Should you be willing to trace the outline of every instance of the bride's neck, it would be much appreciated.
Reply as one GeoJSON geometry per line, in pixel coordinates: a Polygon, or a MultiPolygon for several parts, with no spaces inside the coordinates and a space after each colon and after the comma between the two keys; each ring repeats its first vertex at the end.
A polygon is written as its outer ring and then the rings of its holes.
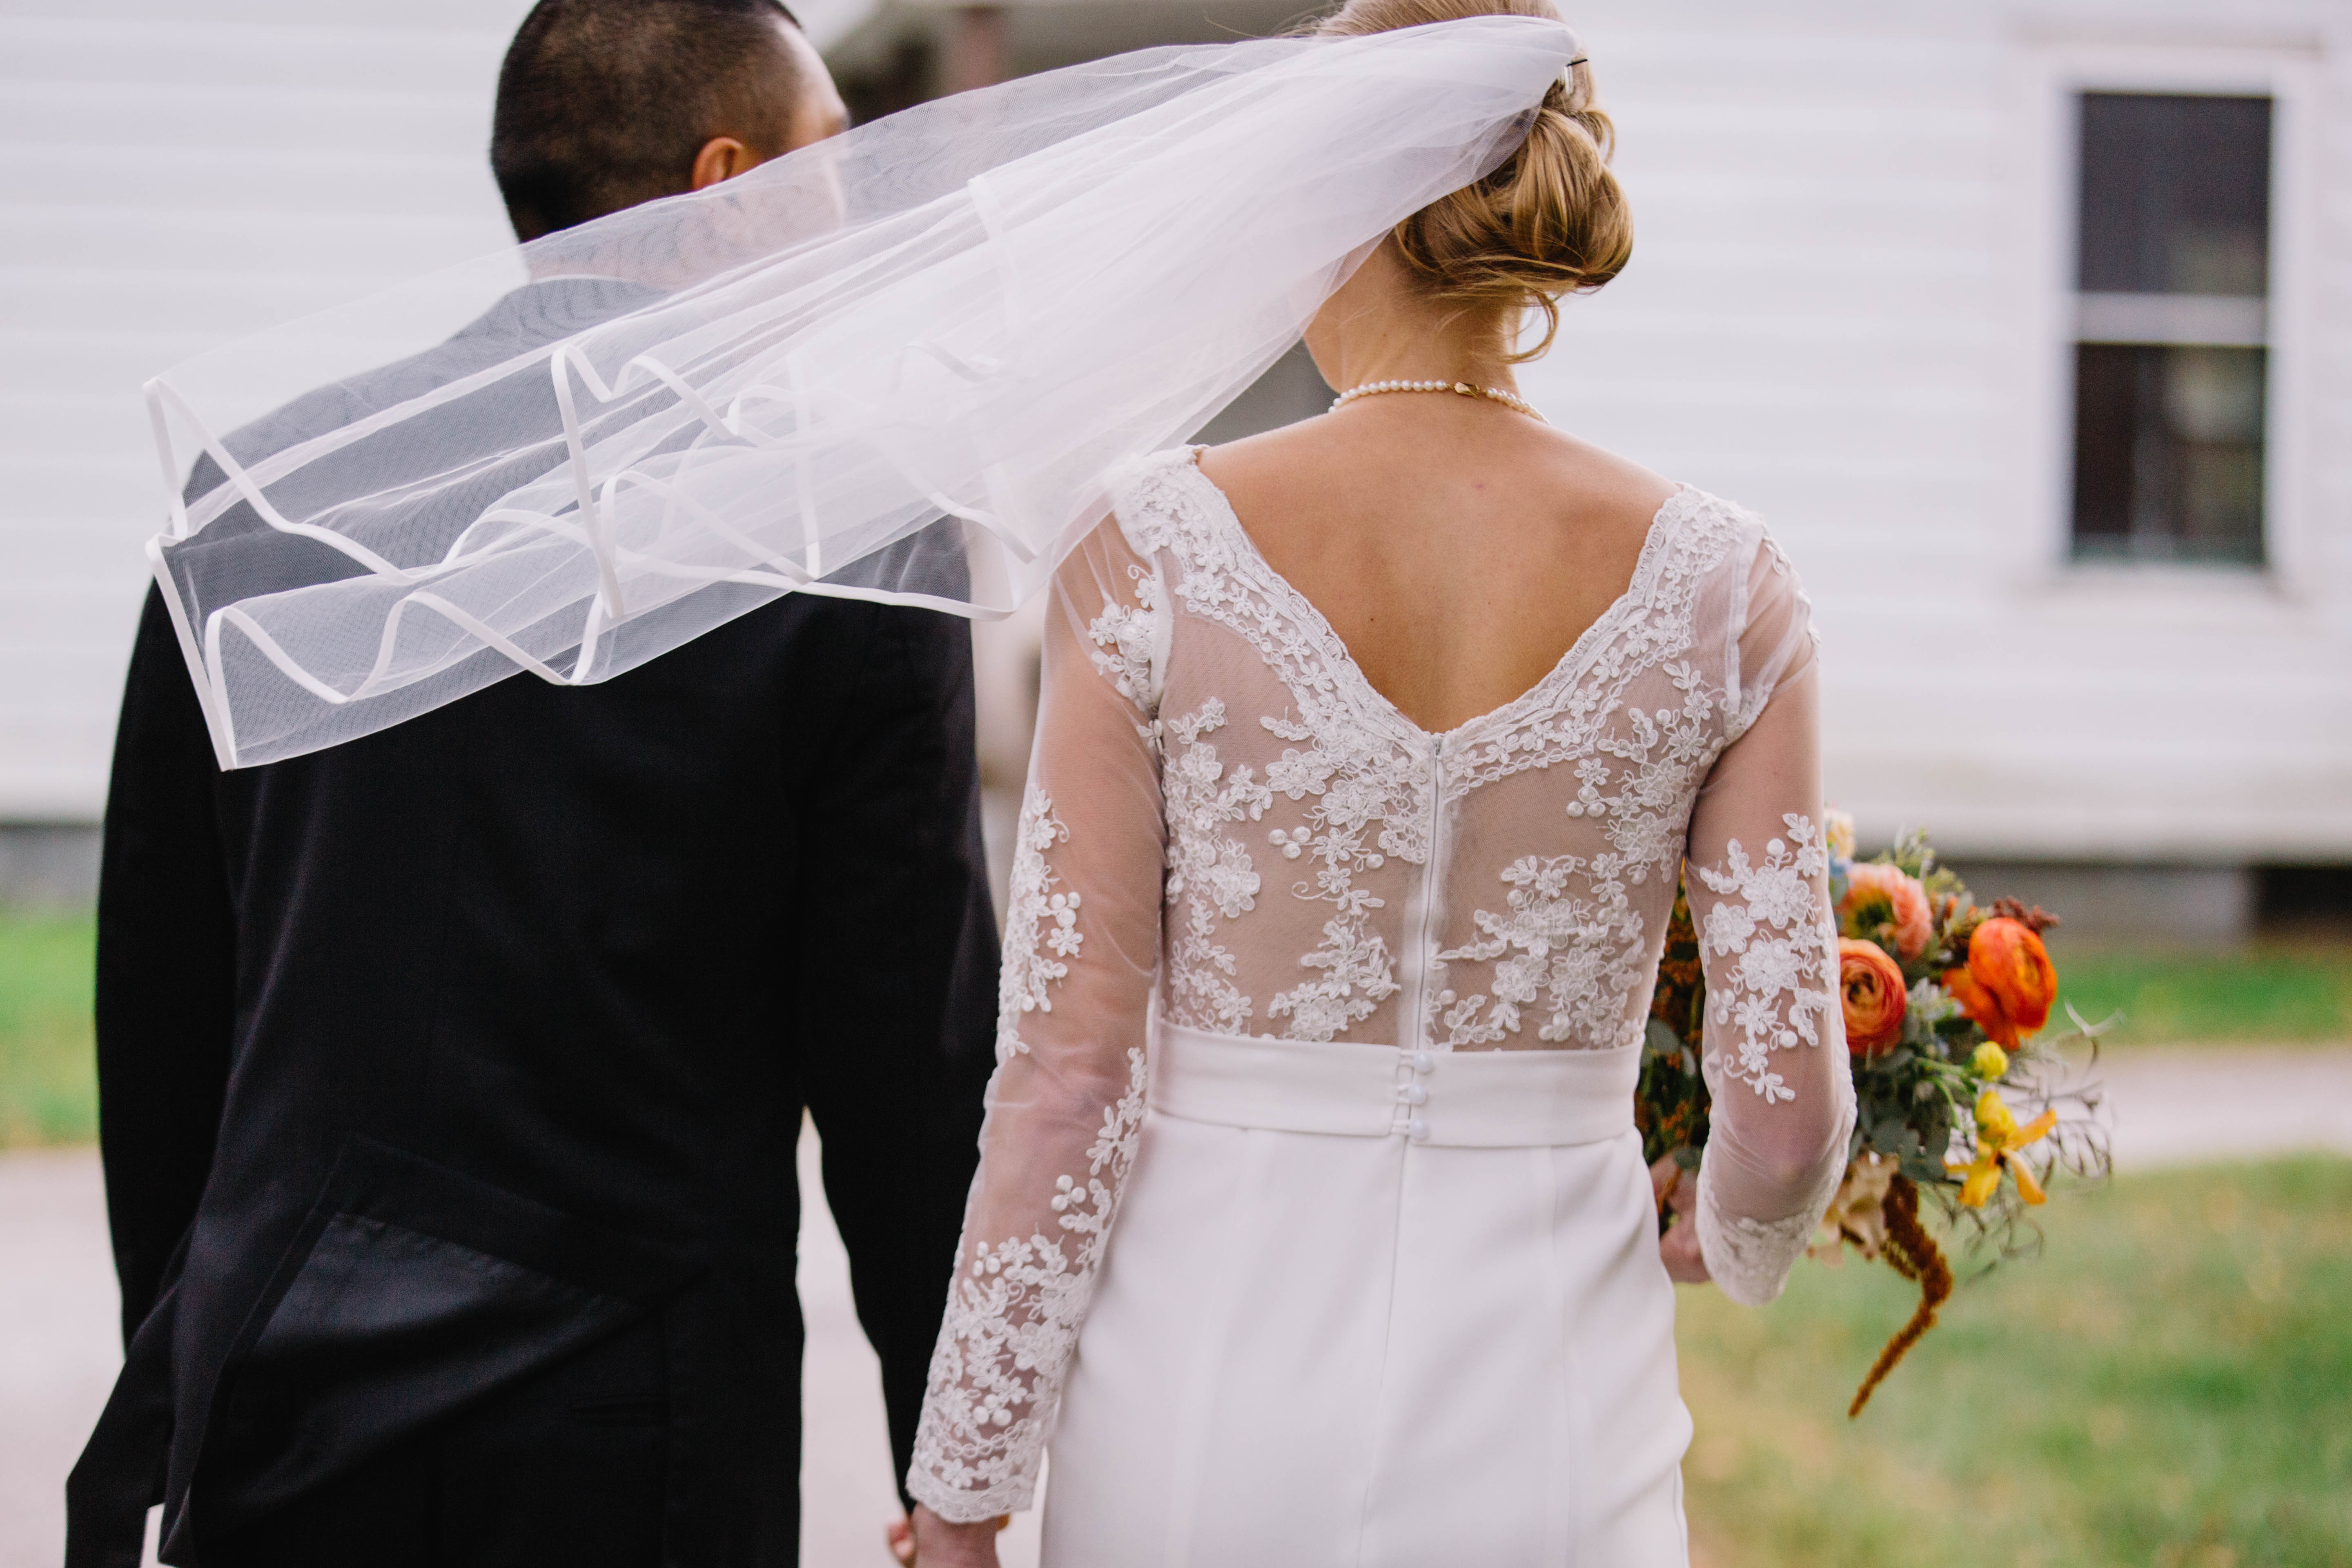
{"type": "Polygon", "coordinates": [[[1458,348],[1422,339],[1401,342],[1367,345],[1360,352],[1338,355],[1337,374],[1326,374],[1335,389],[1343,393],[1372,383],[1439,381],[1518,394],[1512,365],[1496,352],[1458,348]]]}
{"type": "Polygon", "coordinates": [[[1324,377],[1339,392],[1385,381],[1446,381],[1517,393],[1505,337],[1505,322],[1493,311],[1429,299],[1409,285],[1401,263],[1381,248],[1327,302],[1306,331],[1307,346],[1324,377]]]}

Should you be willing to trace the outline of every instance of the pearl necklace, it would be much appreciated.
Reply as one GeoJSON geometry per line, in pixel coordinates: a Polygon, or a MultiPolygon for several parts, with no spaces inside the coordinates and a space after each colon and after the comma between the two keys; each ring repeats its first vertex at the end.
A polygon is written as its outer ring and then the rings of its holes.
{"type": "Polygon", "coordinates": [[[1339,395],[1331,405],[1330,413],[1362,397],[1391,393],[1425,393],[1448,392],[1465,396],[1483,396],[1541,422],[1549,423],[1539,412],[1521,397],[1498,388],[1474,386],[1465,382],[1435,380],[1390,380],[1362,384],[1339,395]]]}

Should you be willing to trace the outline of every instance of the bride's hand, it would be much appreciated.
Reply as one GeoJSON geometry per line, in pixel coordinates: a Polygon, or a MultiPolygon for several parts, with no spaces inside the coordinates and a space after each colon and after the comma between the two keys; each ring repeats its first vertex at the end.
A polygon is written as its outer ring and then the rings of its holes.
{"type": "Polygon", "coordinates": [[[893,1555],[903,1564],[920,1564],[920,1568],[999,1568],[995,1537],[1010,1521],[1008,1517],[971,1523],[950,1523],[918,1503],[910,1520],[892,1525],[888,1534],[893,1555]]]}
{"type": "Polygon", "coordinates": [[[1651,1169],[1654,1194],[1661,1211],[1671,1209],[1676,1220],[1659,1238],[1659,1253],[1669,1278],[1679,1283],[1704,1284],[1711,1279],[1699,1247],[1695,1215],[1697,1193],[1696,1175],[1683,1171],[1670,1156],[1661,1158],[1651,1169]]]}

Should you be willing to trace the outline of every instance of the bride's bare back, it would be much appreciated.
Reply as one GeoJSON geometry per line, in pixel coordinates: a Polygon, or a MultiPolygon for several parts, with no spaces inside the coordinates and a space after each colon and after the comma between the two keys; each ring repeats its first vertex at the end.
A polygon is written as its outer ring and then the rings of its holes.
{"type": "Polygon", "coordinates": [[[1639,466],[1488,400],[1419,392],[1363,397],[1339,412],[1204,452],[1201,468],[1224,493],[1267,562],[1323,613],[1374,687],[1421,729],[1441,732],[1506,704],[1538,683],[1629,584],[1654,516],[1677,487],[1639,466]]]}

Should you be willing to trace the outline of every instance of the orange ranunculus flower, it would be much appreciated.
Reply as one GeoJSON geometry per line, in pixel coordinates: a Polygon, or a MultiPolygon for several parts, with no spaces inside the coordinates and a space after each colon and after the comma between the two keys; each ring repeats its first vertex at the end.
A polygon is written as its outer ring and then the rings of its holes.
{"type": "Polygon", "coordinates": [[[1929,900],[1920,882],[1895,866],[1880,863],[1853,864],[1848,874],[1848,890],[1839,906],[1840,916],[1851,915],[1864,903],[1881,898],[1891,907],[1895,950],[1906,963],[1923,952],[1933,935],[1934,924],[1929,900]]]}
{"type": "Polygon", "coordinates": [[[2044,1025],[2056,993],[2056,974],[2041,937],[2021,921],[1997,916],[1979,924],[1970,938],[1967,967],[1946,972],[1943,984],[1988,1036],[2009,1050],[2016,1049],[2021,1035],[2036,1032],[2044,1025]]]}
{"type": "Polygon", "coordinates": [[[1900,1038],[1908,1003],[1902,971],[1882,948],[1873,942],[1841,938],[1838,943],[1845,1033],[1851,1055],[1872,1058],[1889,1051],[1900,1038]]]}

